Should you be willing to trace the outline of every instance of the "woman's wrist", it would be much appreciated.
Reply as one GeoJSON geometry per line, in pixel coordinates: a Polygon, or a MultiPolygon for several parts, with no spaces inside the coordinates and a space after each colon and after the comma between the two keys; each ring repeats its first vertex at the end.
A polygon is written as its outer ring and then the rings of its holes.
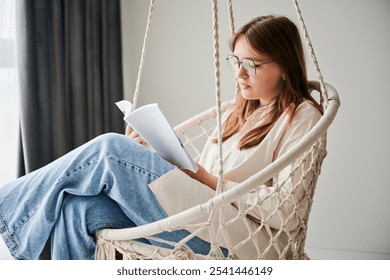
{"type": "Polygon", "coordinates": [[[203,183],[207,185],[214,190],[216,190],[218,182],[218,177],[215,176],[209,173],[207,173],[208,175],[205,182],[203,183]]]}
{"type": "Polygon", "coordinates": [[[217,186],[218,179],[219,178],[210,173],[206,170],[200,164],[196,164],[198,165],[198,171],[195,173],[191,171],[184,169],[181,170],[191,177],[206,185],[215,190],[217,186]]]}

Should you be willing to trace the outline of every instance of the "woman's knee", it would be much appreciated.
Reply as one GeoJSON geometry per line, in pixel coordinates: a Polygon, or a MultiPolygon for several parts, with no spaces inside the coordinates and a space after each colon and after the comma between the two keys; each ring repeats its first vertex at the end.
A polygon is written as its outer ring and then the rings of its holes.
{"type": "Polygon", "coordinates": [[[94,139],[94,142],[97,142],[102,144],[115,145],[131,142],[129,138],[126,136],[122,134],[111,132],[103,134],[102,134],[98,136],[94,139]]]}
{"type": "Polygon", "coordinates": [[[119,153],[119,155],[125,151],[130,149],[134,149],[136,147],[137,143],[127,136],[123,135],[124,134],[112,133],[113,132],[109,133],[103,134],[95,138],[92,142],[93,145],[97,145],[98,146],[98,150],[103,151],[105,151],[111,154],[114,154],[119,153]]]}

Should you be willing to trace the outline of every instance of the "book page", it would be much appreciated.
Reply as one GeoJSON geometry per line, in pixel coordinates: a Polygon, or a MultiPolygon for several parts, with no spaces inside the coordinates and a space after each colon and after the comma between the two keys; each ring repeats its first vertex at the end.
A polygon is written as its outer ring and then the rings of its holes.
{"type": "Polygon", "coordinates": [[[157,104],[149,104],[133,110],[131,102],[124,100],[116,103],[125,115],[124,119],[145,141],[152,149],[164,159],[181,168],[187,169],[196,172],[198,168],[183,146],[180,140],[177,136],[165,117],[162,113],[157,104]]]}

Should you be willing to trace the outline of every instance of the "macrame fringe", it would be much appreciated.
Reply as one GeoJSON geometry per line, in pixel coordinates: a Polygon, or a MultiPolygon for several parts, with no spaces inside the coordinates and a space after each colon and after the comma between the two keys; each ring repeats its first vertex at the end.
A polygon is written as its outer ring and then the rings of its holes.
{"type": "Polygon", "coordinates": [[[113,243],[100,239],[97,240],[99,240],[97,243],[95,253],[95,259],[100,260],[115,260],[116,258],[116,249],[113,243]]]}

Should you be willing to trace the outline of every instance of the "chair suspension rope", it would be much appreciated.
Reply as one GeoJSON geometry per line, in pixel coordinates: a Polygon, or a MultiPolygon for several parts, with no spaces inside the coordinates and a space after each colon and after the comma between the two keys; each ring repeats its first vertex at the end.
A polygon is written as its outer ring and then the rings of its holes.
{"type": "Polygon", "coordinates": [[[138,71],[138,75],[137,77],[135,91],[133,97],[133,104],[134,108],[136,108],[138,100],[139,93],[143,70],[146,51],[150,30],[153,13],[153,12],[155,5],[155,0],[151,0],[149,8],[149,12],[148,16],[146,29],[144,39],[141,56],[140,63],[138,71]]]}
{"type": "Polygon", "coordinates": [[[231,34],[234,34],[235,33],[234,18],[233,13],[233,9],[232,0],[228,0],[227,3],[228,8],[228,12],[230,23],[230,28],[231,34]]]}
{"type": "Polygon", "coordinates": [[[218,28],[219,30],[218,21],[218,0],[212,0],[213,24],[213,38],[214,56],[215,78],[215,92],[217,111],[217,120],[218,136],[217,136],[219,152],[219,160],[220,168],[218,176],[217,193],[222,192],[223,184],[223,167],[222,144],[222,139],[221,108],[220,83],[220,63],[219,59],[220,55],[219,50],[219,33],[218,28]]]}
{"type": "MultiPolygon", "coordinates": [[[[231,36],[232,35],[234,35],[235,31],[234,17],[233,10],[232,0],[227,0],[228,12],[229,19],[230,25],[231,36]]],[[[236,96],[237,96],[239,91],[239,86],[237,81],[236,80],[235,95],[236,96]]]]}
{"type": "Polygon", "coordinates": [[[315,53],[311,40],[309,36],[308,31],[303,18],[298,2],[298,0],[293,0],[293,2],[296,12],[298,18],[302,29],[303,28],[305,41],[310,52],[312,60],[316,70],[318,79],[319,79],[322,94],[321,95],[321,104],[327,106],[328,102],[328,96],[326,90],[324,79],[320,69],[318,61],[316,57],[315,53]],[[325,102],[324,104],[322,103],[325,102]]]}

